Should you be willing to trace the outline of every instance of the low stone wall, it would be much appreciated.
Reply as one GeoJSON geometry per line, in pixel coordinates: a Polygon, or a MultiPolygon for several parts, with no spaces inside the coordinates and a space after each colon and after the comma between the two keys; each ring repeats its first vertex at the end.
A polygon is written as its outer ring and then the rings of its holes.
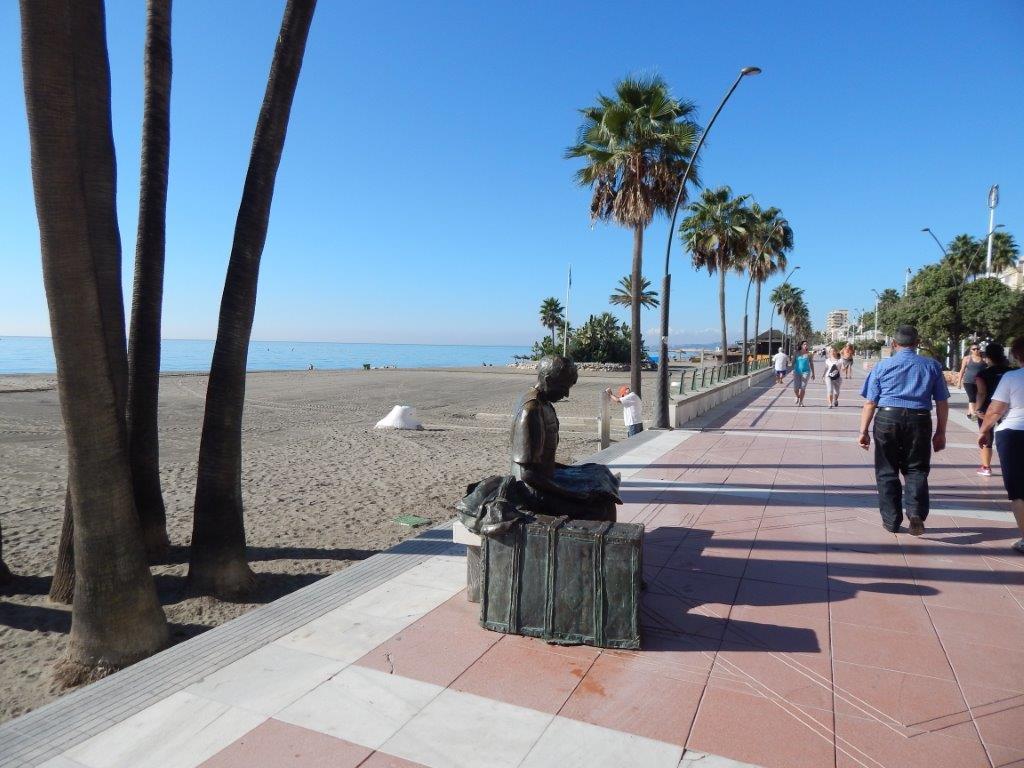
{"type": "Polygon", "coordinates": [[[722,382],[702,391],[688,392],[673,396],[675,412],[674,424],[676,428],[683,427],[688,422],[696,418],[733,397],[750,389],[756,382],[760,382],[774,375],[770,367],[745,376],[741,376],[722,382]]]}

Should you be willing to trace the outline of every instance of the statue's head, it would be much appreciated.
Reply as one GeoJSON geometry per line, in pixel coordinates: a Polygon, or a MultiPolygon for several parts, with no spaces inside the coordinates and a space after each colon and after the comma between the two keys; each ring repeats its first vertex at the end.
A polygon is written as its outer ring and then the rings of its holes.
{"type": "Polygon", "coordinates": [[[570,388],[578,381],[578,371],[572,359],[560,356],[549,356],[541,359],[538,365],[538,388],[544,395],[547,400],[553,402],[563,399],[568,396],[570,388]]]}

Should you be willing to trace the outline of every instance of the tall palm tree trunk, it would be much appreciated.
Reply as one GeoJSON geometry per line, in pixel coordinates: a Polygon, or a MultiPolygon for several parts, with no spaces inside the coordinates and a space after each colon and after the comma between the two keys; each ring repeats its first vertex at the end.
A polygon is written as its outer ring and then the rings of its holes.
{"type": "Polygon", "coordinates": [[[719,287],[720,321],[722,358],[723,365],[728,362],[728,350],[726,321],[725,288],[726,265],[721,262],[718,265],[719,287]]]}
{"type": "Polygon", "coordinates": [[[556,326],[552,325],[550,328],[551,336],[552,348],[554,348],[556,343],[556,338],[555,334],[556,330],[556,326]]]}
{"type": "Polygon", "coordinates": [[[630,389],[641,397],[641,369],[642,351],[641,328],[641,307],[640,300],[642,265],[643,240],[644,230],[643,226],[635,226],[631,278],[632,282],[631,289],[632,297],[631,308],[630,389]]]}
{"type": "Polygon", "coordinates": [[[63,520],[57,552],[57,557],[48,597],[52,601],[63,604],[71,604],[73,599],[75,575],[73,542],[74,534],[74,520],[69,483],[66,489],[63,520]]]}
{"type": "Polygon", "coordinates": [[[125,666],[162,648],[167,642],[167,627],[146,562],[132,491],[125,420],[127,373],[123,308],[120,291],[120,244],[116,215],[116,174],[110,112],[110,85],[103,6],[99,0],[21,0],[22,54],[35,197],[40,233],[43,273],[58,373],[58,388],[67,439],[70,495],[74,524],[75,590],[67,656],[62,671],[65,681],[74,683],[84,675],[125,666]]]}
{"type": "Polygon", "coordinates": [[[143,125],[139,217],[128,353],[129,368],[127,414],[128,440],[135,501],[149,562],[163,561],[169,545],[166,529],[166,516],[159,475],[158,410],[161,318],[165,251],[165,231],[170,131],[169,121],[171,74],[171,0],[148,0],[145,54],[145,92],[143,125]]]}
{"type": "Polygon", "coordinates": [[[245,595],[252,587],[254,576],[247,563],[241,489],[241,436],[247,355],[254,315],[260,261],[266,239],[275,180],[283,149],[290,112],[316,0],[288,0],[257,125],[236,225],[220,311],[218,329],[207,392],[199,460],[189,575],[190,587],[194,592],[232,599],[245,595]]]}
{"type": "MultiPolygon", "coordinates": [[[[761,296],[762,281],[758,280],[755,301],[754,341],[754,357],[757,361],[758,355],[759,319],[761,296]]],[[[771,347],[771,341],[769,337],[769,354],[771,347]]]]}

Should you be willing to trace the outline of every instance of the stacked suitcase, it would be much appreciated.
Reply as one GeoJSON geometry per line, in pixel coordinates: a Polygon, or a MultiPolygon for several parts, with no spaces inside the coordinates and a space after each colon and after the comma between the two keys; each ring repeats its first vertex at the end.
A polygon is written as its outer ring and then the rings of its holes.
{"type": "Polygon", "coordinates": [[[639,607],[642,582],[642,555],[643,525],[590,521],[538,515],[517,525],[506,534],[483,537],[481,556],[481,625],[493,631],[537,637],[554,643],[591,645],[601,647],[635,649],[640,647],[639,607]]]}

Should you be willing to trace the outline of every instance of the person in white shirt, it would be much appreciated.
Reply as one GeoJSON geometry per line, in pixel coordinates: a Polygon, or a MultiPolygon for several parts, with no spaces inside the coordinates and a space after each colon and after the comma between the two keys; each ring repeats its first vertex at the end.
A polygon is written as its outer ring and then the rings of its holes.
{"type": "Polygon", "coordinates": [[[777,383],[782,384],[788,370],[790,362],[789,356],[780,348],[779,352],[773,356],[774,368],[777,383]]]}
{"type": "Polygon", "coordinates": [[[824,379],[826,387],[826,394],[828,406],[830,408],[838,407],[838,399],[842,383],[841,359],[834,348],[829,347],[827,351],[827,358],[825,364],[825,372],[824,379]]]}
{"type": "Polygon", "coordinates": [[[627,386],[621,386],[617,397],[610,388],[605,391],[611,399],[621,404],[623,408],[623,416],[628,438],[643,431],[642,414],[642,399],[627,386]]]}
{"type": "MultiPolygon", "coordinates": [[[[1024,554],[1024,368],[1006,372],[1002,377],[985,412],[978,443],[981,448],[986,448],[994,443],[999,455],[1002,477],[1014,518],[1023,537],[1011,546],[1019,553],[1024,554]]],[[[1018,337],[1011,346],[1011,355],[1020,365],[1024,365],[1024,337],[1018,337]]]]}

